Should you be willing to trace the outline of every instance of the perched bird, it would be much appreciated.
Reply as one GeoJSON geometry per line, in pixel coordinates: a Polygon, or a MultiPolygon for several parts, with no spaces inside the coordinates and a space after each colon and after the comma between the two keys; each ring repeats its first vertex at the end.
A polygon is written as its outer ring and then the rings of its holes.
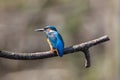
{"type": "Polygon", "coordinates": [[[40,31],[44,31],[46,33],[47,37],[47,41],[50,47],[50,51],[55,52],[56,52],[58,56],[62,57],[63,56],[64,42],[61,36],[57,30],[54,26],[46,26],[45,28],[39,29],[34,30],[38,32],[40,31]]]}

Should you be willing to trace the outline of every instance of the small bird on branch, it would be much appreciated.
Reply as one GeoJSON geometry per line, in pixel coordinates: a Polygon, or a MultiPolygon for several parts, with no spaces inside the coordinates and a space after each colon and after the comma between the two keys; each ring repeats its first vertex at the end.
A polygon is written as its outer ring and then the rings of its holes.
{"type": "Polygon", "coordinates": [[[39,29],[34,30],[38,32],[40,31],[44,31],[46,33],[47,37],[47,41],[50,47],[50,51],[53,52],[57,53],[58,56],[62,57],[63,56],[64,44],[63,40],[57,29],[53,26],[46,26],[45,28],[39,29]]]}

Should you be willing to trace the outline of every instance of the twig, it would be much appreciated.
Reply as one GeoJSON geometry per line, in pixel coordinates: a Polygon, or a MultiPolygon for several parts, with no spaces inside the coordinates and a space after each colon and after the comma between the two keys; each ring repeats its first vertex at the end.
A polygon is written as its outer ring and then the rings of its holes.
{"type": "MultiPolygon", "coordinates": [[[[83,43],[71,46],[71,47],[64,48],[64,55],[67,54],[74,53],[75,52],[82,51],[84,53],[86,62],[85,65],[86,69],[88,67],[90,67],[91,63],[90,64],[90,59],[89,48],[95,45],[105,42],[109,40],[109,37],[108,36],[104,36],[102,37],[101,37],[97,39],[83,43]]],[[[53,53],[49,51],[43,52],[29,53],[18,53],[6,51],[0,51],[0,57],[5,58],[13,59],[18,60],[30,60],[41,59],[53,57],[57,56],[57,54],[55,53],[53,53]]]]}

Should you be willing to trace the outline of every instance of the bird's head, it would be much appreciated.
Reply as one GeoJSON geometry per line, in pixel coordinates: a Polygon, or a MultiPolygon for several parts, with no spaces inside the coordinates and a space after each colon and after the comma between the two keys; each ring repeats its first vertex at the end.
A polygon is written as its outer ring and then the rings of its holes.
{"type": "Polygon", "coordinates": [[[53,26],[46,26],[46,27],[39,29],[35,29],[35,31],[40,32],[38,31],[43,31],[47,32],[52,31],[57,31],[57,29],[53,26]]]}

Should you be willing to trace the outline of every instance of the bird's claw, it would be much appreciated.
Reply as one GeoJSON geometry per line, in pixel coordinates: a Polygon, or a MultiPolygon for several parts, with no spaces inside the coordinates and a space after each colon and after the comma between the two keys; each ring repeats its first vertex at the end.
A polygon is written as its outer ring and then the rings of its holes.
{"type": "Polygon", "coordinates": [[[56,50],[54,49],[49,50],[54,53],[56,50]]]}
{"type": "Polygon", "coordinates": [[[53,49],[49,50],[53,53],[56,53],[58,56],[58,51],[55,49],[53,49]]]}

